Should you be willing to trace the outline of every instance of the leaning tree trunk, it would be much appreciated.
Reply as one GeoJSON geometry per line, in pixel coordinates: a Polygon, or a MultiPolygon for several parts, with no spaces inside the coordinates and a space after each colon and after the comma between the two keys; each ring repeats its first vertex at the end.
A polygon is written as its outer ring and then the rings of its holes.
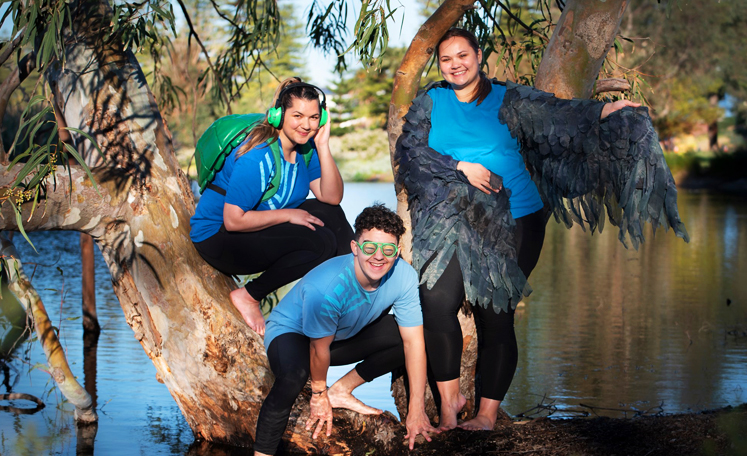
{"type": "Polygon", "coordinates": [[[623,16],[628,4],[628,0],[568,0],[546,49],[536,75],[535,85],[538,89],[555,94],[558,98],[590,98],[594,93],[594,86],[605,58],[616,37],[623,16]]]}
{"type": "MultiPolygon", "coordinates": [[[[244,446],[252,445],[259,408],[273,381],[261,338],[247,326],[228,300],[233,281],[207,265],[195,250],[189,236],[189,220],[194,211],[194,199],[188,182],[178,165],[169,134],[134,55],[116,43],[104,43],[102,26],[110,24],[108,3],[94,0],[73,3],[73,24],[66,32],[66,64],[47,73],[57,107],[62,107],[65,125],[90,133],[102,150],[93,169],[95,187],[81,167],[73,164],[69,171],[61,167],[45,179],[47,197],[32,215],[30,203],[22,206],[25,230],[72,230],[90,234],[98,245],[109,268],[115,291],[128,323],[156,368],[156,379],[166,385],[198,440],[244,446]]],[[[315,441],[301,428],[308,413],[308,398],[296,402],[285,441],[289,450],[320,453],[339,453],[351,448],[388,454],[403,453],[403,425],[390,417],[361,417],[351,413],[336,413],[335,430],[330,438],[322,437],[315,441]]],[[[0,230],[18,229],[13,208],[6,204],[0,208],[0,230]]],[[[0,172],[0,197],[7,191],[18,171],[18,167],[0,172]]],[[[83,157],[96,156],[95,146],[78,136],[76,146],[83,157]]]]}
{"type": "MultiPolygon", "coordinates": [[[[593,93],[594,85],[608,50],[613,42],[628,0],[610,0],[606,2],[595,0],[568,0],[544,55],[536,79],[536,87],[551,92],[562,98],[589,98],[593,93]]],[[[421,76],[427,63],[434,53],[437,42],[450,27],[454,26],[465,12],[472,7],[473,2],[468,0],[446,0],[419,30],[408,49],[395,76],[388,121],[389,146],[395,180],[399,166],[395,154],[396,143],[402,132],[404,118],[419,87],[421,76]]],[[[460,389],[468,400],[463,411],[469,417],[475,411],[475,384],[477,337],[473,319],[464,313],[464,309],[458,313],[463,336],[463,354],[460,375],[460,389]]],[[[407,203],[407,193],[401,182],[397,182],[396,187],[399,213],[405,221],[409,233],[411,223],[407,203]]],[[[400,378],[393,383],[393,393],[400,415],[406,415],[406,396],[404,380],[400,378]]],[[[403,256],[409,260],[411,255],[411,235],[405,234],[403,256]]],[[[428,415],[434,420],[438,415],[433,402],[429,400],[427,406],[428,415]]]]}

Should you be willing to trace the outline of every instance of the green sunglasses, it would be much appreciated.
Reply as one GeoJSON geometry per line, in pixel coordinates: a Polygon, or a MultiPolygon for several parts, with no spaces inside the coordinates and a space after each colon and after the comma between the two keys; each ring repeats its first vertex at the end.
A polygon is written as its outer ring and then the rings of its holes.
{"type": "Polygon", "coordinates": [[[361,251],[368,256],[374,255],[379,247],[380,247],[383,255],[388,258],[392,258],[397,255],[398,251],[397,245],[392,243],[379,243],[368,241],[366,241],[361,244],[356,241],[356,243],[361,251]]]}

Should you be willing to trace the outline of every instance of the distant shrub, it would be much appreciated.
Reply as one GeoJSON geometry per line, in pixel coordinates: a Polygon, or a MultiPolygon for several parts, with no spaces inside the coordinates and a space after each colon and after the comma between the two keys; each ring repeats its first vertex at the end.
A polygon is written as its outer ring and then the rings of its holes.
{"type": "Polygon", "coordinates": [[[333,126],[330,132],[330,135],[338,137],[343,136],[353,131],[355,127],[339,127],[333,126]]]}
{"type": "Polygon", "coordinates": [[[666,152],[664,153],[665,159],[669,167],[673,174],[677,174],[681,172],[685,172],[689,174],[700,175],[702,167],[700,162],[700,158],[697,153],[690,151],[685,153],[666,152]]]}

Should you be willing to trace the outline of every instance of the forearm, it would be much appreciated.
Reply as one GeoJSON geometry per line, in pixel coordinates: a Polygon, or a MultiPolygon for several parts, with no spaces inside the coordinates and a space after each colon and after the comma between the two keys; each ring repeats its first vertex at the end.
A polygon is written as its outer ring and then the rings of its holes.
{"type": "Polygon", "coordinates": [[[318,392],[326,389],[327,385],[327,374],[330,363],[330,358],[329,345],[321,343],[316,344],[312,342],[310,346],[310,370],[311,386],[312,392],[318,392]]]}
{"type": "Polygon", "coordinates": [[[328,144],[320,144],[316,146],[320,163],[321,173],[320,185],[318,199],[323,202],[334,205],[338,205],[342,201],[343,193],[343,181],[338,168],[333,158],[330,150],[328,144]]]}
{"type": "Polygon", "coordinates": [[[425,406],[424,401],[425,389],[427,381],[427,363],[424,340],[421,325],[419,331],[415,330],[411,337],[404,339],[405,364],[409,380],[410,395],[408,408],[410,412],[423,411],[425,406]]]}
{"type": "Polygon", "coordinates": [[[289,221],[291,212],[287,209],[281,209],[261,211],[252,210],[244,212],[236,206],[232,208],[224,208],[224,224],[227,231],[240,232],[254,232],[289,221]]]}

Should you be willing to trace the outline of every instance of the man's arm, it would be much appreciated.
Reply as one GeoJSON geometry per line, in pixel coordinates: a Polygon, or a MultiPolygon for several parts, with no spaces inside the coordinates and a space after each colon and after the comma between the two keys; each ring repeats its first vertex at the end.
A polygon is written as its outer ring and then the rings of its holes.
{"type": "Polygon", "coordinates": [[[439,433],[432,426],[425,412],[425,388],[427,380],[427,363],[422,325],[413,327],[400,327],[400,333],[404,344],[405,360],[409,381],[410,394],[406,426],[408,433],[406,437],[409,441],[410,450],[414,449],[414,443],[418,434],[422,434],[427,441],[431,441],[429,432],[439,433]]]}
{"type": "Polygon", "coordinates": [[[306,430],[310,430],[313,425],[318,421],[318,423],[312,437],[316,439],[321,431],[326,421],[327,427],[326,435],[331,436],[333,418],[332,409],[327,393],[327,373],[330,363],[330,352],[329,348],[335,336],[333,335],[322,338],[312,338],[310,344],[310,366],[311,386],[312,394],[310,402],[310,415],[306,425],[306,430]]]}

